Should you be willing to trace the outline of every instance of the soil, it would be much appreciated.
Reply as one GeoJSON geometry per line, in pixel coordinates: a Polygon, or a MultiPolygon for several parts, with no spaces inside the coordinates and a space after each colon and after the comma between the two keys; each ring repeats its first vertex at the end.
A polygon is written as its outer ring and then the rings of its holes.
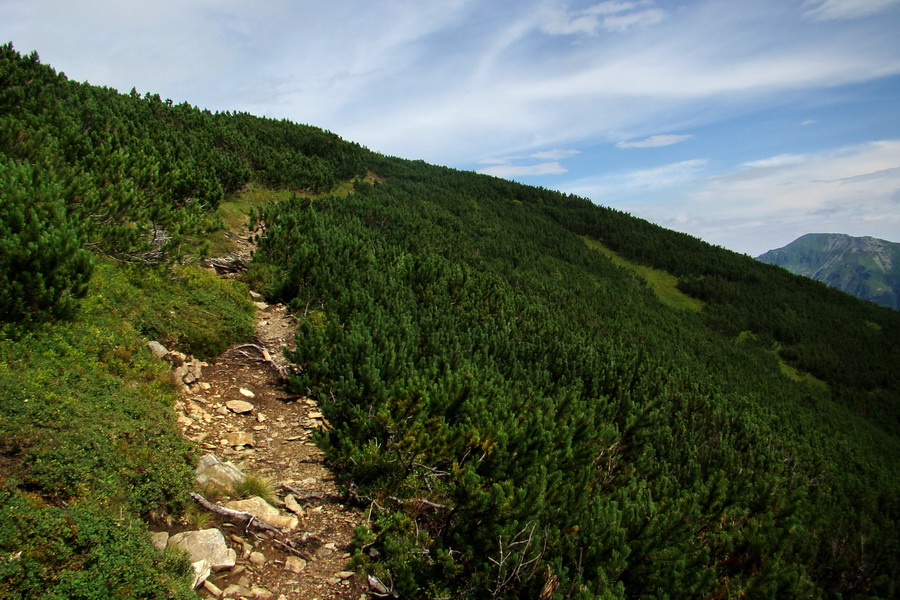
{"type": "MultiPolygon", "coordinates": [[[[269,598],[273,600],[360,599],[369,598],[364,578],[351,572],[349,562],[354,528],[367,520],[361,510],[347,505],[313,438],[314,431],[329,427],[312,399],[290,395],[284,390],[281,374],[289,366],[281,350],[293,346],[294,321],[284,305],[268,305],[255,298],[258,309],[255,341],[234,345],[202,370],[201,379],[189,386],[176,406],[184,434],[201,448],[202,454],[213,453],[222,461],[231,461],[245,473],[262,476],[272,483],[277,498],[276,505],[284,515],[292,515],[282,504],[289,492],[294,495],[301,507],[298,528],[274,537],[245,530],[244,526],[215,516],[212,523],[221,529],[229,545],[237,551],[238,560],[235,568],[214,574],[206,581],[216,587],[200,587],[199,597],[269,598]],[[237,415],[224,405],[233,399],[252,403],[252,412],[237,415]],[[251,435],[251,443],[231,446],[225,436],[237,432],[251,435]],[[299,574],[286,569],[286,561],[292,554],[306,562],[299,574]],[[234,583],[246,588],[216,597],[216,589],[224,591],[234,583]],[[287,553],[285,545],[295,549],[287,553]]],[[[242,239],[241,249],[246,252],[250,246],[242,239]]],[[[229,498],[219,498],[214,501],[224,504],[229,498]]]]}

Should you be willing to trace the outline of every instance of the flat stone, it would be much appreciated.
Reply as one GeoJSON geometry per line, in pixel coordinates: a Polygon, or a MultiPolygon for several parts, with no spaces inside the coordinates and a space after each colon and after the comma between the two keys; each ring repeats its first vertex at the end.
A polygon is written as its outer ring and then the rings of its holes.
{"type": "Polygon", "coordinates": [[[292,494],[288,494],[284,500],[284,504],[286,509],[300,516],[303,516],[305,510],[301,507],[292,494]]]}
{"type": "Polygon", "coordinates": [[[239,390],[240,394],[244,396],[249,398],[253,398],[255,397],[255,393],[247,388],[241,387],[239,390]]]}
{"type": "Polygon", "coordinates": [[[343,580],[345,580],[349,579],[353,577],[355,573],[350,571],[342,571],[337,573],[336,574],[337,577],[343,580]]]}
{"type": "Polygon", "coordinates": [[[153,545],[157,550],[162,551],[166,548],[169,536],[169,533],[166,531],[162,531],[158,532],[152,532],[151,537],[153,545]]]}
{"type": "Polygon", "coordinates": [[[263,499],[259,497],[253,497],[245,500],[232,501],[225,504],[225,507],[235,510],[249,513],[277,528],[289,530],[295,529],[299,523],[296,517],[282,515],[278,510],[263,499]]]}
{"type": "Polygon", "coordinates": [[[256,301],[258,302],[254,302],[254,304],[258,309],[263,310],[267,309],[269,305],[267,303],[256,301]]]}
{"type": "Polygon", "coordinates": [[[245,401],[239,400],[233,400],[225,403],[225,406],[234,413],[241,414],[252,412],[254,408],[253,404],[245,401]]]}
{"type": "Polygon", "coordinates": [[[229,446],[253,446],[255,442],[253,436],[245,432],[229,432],[225,437],[229,446]]]}
{"type": "Polygon", "coordinates": [[[213,454],[208,454],[202,457],[195,471],[195,475],[197,482],[201,485],[215,485],[229,490],[244,482],[246,475],[231,462],[222,462],[213,454]]]}
{"type": "Polygon", "coordinates": [[[236,584],[231,584],[223,590],[222,594],[226,597],[232,597],[249,596],[251,592],[249,588],[236,584]]]}
{"type": "Polygon", "coordinates": [[[211,573],[211,565],[207,560],[202,559],[191,564],[194,571],[194,579],[192,585],[192,589],[198,589],[207,579],[211,573]]]}
{"type": "Polygon", "coordinates": [[[298,574],[306,569],[307,563],[305,560],[299,557],[291,555],[285,559],[285,569],[294,573],[298,574]]]}
{"type": "Polygon", "coordinates": [[[249,556],[249,561],[252,565],[260,566],[264,565],[267,561],[266,556],[261,552],[251,552],[249,556]]]}
{"type": "Polygon", "coordinates": [[[207,580],[203,582],[203,586],[206,590],[210,594],[215,597],[221,597],[223,594],[223,590],[222,590],[210,581],[207,580]]]}
{"type": "Polygon", "coordinates": [[[148,341],[146,345],[149,350],[158,358],[164,357],[168,352],[168,351],[162,344],[157,341],[148,341]]]}
{"type": "Polygon", "coordinates": [[[257,300],[263,298],[262,294],[259,293],[252,290],[251,291],[250,289],[249,294],[253,299],[257,300]]]}
{"type": "Polygon", "coordinates": [[[265,588],[253,586],[250,591],[250,596],[257,599],[262,600],[268,600],[274,597],[274,593],[265,588]]]}
{"type": "Polygon", "coordinates": [[[188,553],[192,562],[204,560],[208,562],[211,569],[216,571],[233,567],[236,562],[236,552],[225,544],[224,536],[220,530],[214,528],[204,530],[183,532],[170,537],[167,543],[168,547],[179,547],[188,553]]]}

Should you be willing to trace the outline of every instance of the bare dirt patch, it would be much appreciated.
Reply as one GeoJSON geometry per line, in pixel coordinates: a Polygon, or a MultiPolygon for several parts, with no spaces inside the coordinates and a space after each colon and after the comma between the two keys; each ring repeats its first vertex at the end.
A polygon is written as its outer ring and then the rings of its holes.
{"type": "Polygon", "coordinates": [[[279,371],[288,367],[281,350],[293,345],[294,322],[283,305],[267,305],[257,299],[258,315],[256,338],[251,344],[236,344],[203,369],[201,379],[189,388],[177,405],[178,419],[186,436],[198,444],[204,453],[215,453],[221,460],[233,462],[246,473],[263,476],[272,482],[282,513],[293,514],[282,504],[290,493],[300,506],[297,529],[274,536],[247,531],[241,523],[229,523],[218,517],[213,521],[223,532],[229,545],[238,552],[236,568],[213,574],[207,581],[215,587],[200,588],[200,597],[213,597],[216,590],[233,590],[218,597],[296,600],[355,599],[367,598],[365,581],[349,571],[350,546],[354,527],[366,521],[361,511],[347,505],[335,484],[333,475],[323,463],[323,455],[312,439],[314,431],[328,426],[312,399],[286,394],[279,371]],[[254,405],[252,411],[239,415],[226,407],[227,401],[240,400],[254,405]]]}

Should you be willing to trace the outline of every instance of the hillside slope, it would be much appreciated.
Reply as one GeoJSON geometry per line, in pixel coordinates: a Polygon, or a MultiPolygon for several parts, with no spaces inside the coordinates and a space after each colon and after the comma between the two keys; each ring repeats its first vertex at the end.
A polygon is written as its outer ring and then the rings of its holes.
{"type": "Polygon", "coordinates": [[[821,234],[807,234],[781,248],[769,251],[757,257],[760,261],[783,267],[793,273],[820,281],[854,296],[900,311],[900,244],[870,237],[854,237],[842,234],[821,234]]]}
{"type": "Polygon", "coordinates": [[[0,53],[0,226],[3,230],[0,278],[10,302],[0,317],[0,426],[4,427],[0,459],[0,556],[19,557],[0,561],[0,592],[15,598],[76,579],[91,593],[78,569],[89,564],[92,581],[108,581],[116,597],[165,598],[165,584],[185,595],[184,574],[133,534],[126,555],[140,558],[141,571],[104,559],[121,521],[138,533],[143,519],[183,510],[192,454],[162,420],[172,394],[155,389],[158,373],[145,376],[158,400],[150,407],[114,401],[117,389],[142,390],[139,335],[158,337],[207,356],[247,330],[246,300],[178,263],[194,261],[233,205],[228,194],[251,184],[282,189],[279,201],[251,211],[259,246],[243,280],[272,301],[286,303],[297,319],[290,393],[314,397],[332,428],[319,436],[342,487],[370,519],[355,531],[355,567],[402,597],[541,598],[894,597],[900,554],[896,532],[900,511],[900,313],[860,301],[818,283],[577,197],[370,152],[315,128],[239,114],[219,113],[73,82],[6,45],[0,53]],[[102,402],[108,437],[99,432],[83,399],[102,402]],[[41,443],[62,429],[67,432],[67,452],[49,452],[41,443]],[[165,467],[140,475],[159,447],[171,447],[165,467]],[[166,306],[169,289],[180,310],[166,306]],[[63,534],[44,541],[60,522],[63,534]],[[96,451],[103,438],[114,451],[96,451]]]}

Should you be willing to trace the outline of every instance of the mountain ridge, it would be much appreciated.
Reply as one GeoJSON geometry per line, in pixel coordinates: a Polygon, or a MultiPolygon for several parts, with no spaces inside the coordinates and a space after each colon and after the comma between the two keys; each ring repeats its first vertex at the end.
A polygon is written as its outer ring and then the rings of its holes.
{"type": "Polygon", "coordinates": [[[784,247],[768,251],[758,256],[757,260],[782,267],[796,274],[811,278],[864,300],[900,311],[900,244],[868,236],[857,237],[836,233],[810,233],[802,236],[784,247]]]}

